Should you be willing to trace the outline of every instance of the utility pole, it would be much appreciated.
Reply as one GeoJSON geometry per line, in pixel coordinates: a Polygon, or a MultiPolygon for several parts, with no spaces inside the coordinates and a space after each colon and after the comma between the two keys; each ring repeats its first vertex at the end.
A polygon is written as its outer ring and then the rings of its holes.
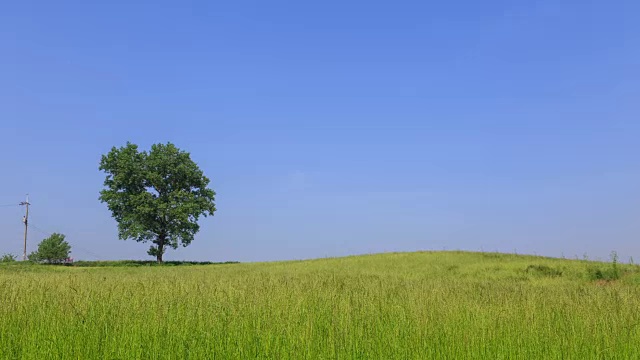
{"type": "Polygon", "coordinates": [[[22,202],[18,205],[25,206],[26,206],[26,214],[23,218],[23,222],[25,226],[24,235],[24,246],[23,257],[23,261],[27,261],[27,238],[28,226],[29,206],[29,204],[30,206],[28,194],[27,194],[25,202],[22,202]]]}

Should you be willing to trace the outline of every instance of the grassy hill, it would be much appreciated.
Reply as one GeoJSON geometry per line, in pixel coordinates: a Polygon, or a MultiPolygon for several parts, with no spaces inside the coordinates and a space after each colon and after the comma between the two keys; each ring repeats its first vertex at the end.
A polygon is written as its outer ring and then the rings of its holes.
{"type": "Polygon", "coordinates": [[[503,254],[458,252],[424,252],[370,255],[320,260],[262,263],[180,266],[106,267],[0,266],[0,358],[41,359],[45,358],[120,359],[146,358],[239,359],[257,358],[282,359],[562,359],[640,358],[640,271],[637,266],[503,254]]]}

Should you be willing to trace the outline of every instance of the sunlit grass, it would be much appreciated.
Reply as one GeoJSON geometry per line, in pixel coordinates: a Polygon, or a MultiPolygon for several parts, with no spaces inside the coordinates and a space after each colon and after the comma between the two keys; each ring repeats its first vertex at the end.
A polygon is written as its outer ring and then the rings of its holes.
{"type": "Polygon", "coordinates": [[[280,359],[561,359],[640,358],[640,329],[640,274],[632,265],[618,265],[623,276],[617,281],[595,281],[589,278],[588,266],[605,268],[611,265],[524,256],[452,252],[389,254],[295,262],[166,267],[120,267],[80,268],[41,266],[0,266],[0,358],[14,359],[128,359],[143,358],[242,359],[257,358],[280,359]]]}

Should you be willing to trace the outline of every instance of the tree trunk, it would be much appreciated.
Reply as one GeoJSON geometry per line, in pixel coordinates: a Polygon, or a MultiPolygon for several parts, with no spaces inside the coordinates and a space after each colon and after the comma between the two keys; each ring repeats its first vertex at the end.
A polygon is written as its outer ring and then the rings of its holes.
{"type": "Polygon", "coordinates": [[[162,235],[158,238],[157,251],[157,255],[156,253],[157,259],[157,263],[162,265],[163,261],[164,246],[165,240],[164,235],[162,235]]]}

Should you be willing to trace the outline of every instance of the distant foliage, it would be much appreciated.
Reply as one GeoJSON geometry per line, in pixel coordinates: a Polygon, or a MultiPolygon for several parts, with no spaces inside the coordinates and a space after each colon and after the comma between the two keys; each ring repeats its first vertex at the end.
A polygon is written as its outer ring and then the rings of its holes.
{"type": "Polygon", "coordinates": [[[65,235],[57,233],[55,233],[38,244],[38,250],[31,253],[28,257],[30,261],[34,262],[56,264],[60,264],[68,262],[70,251],[71,253],[71,247],[67,241],[65,241],[65,235]]]}
{"type": "Polygon", "coordinates": [[[7,253],[3,255],[0,258],[0,263],[4,263],[15,262],[16,260],[16,256],[12,254],[7,253]]]}
{"type": "MultiPolygon", "coordinates": [[[[156,266],[159,264],[155,261],[127,260],[122,260],[118,261],[76,261],[71,265],[75,267],[131,267],[152,266],[156,266]]],[[[221,262],[199,261],[166,261],[162,263],[165,266],[184,266],[207,265],[236,264],[240,262],[234,261],[221,262]]]]}

